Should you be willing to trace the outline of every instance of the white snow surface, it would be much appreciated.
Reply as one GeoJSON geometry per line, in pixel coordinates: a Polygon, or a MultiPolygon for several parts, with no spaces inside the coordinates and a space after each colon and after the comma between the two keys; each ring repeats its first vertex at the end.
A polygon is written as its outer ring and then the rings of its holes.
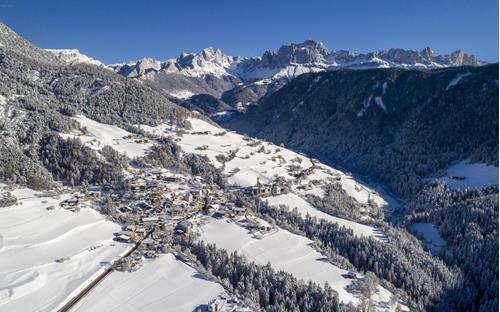
{"type": "Polygon", "coordinates": [[[447,245],[441,237],[439,233],[434,224],[430,223],[415,223],[410,226],[410,230],[417,235],[422,237],[426,246],[428,247],[430,251],[434,253],[440,250],[447,245]]]}
{"type": "Polygon", "coordinates": [[[165,254],[154,260],[145,260],[143,267],[135,272],[113,272],[74,308],[74,311],[116,311],[129,312],[138,311],[147,312],[166,311],[179,311],[192,312],[197,305],[206,304],[224,291],[221,285],[207,280],[200,276],[198,272],[189,266],[178,260],[171,254],[165,254]]]}
{"type": "Polygon", "coordinates": [[[497,185],[499,182],[499,168],[494,166],[481,163],[470,163],[466,160],[464,160],[447,168],[445,176],[437,179],[445,183],[446,183],[449,188],[456,189],[476,188],[480,188],[492,185],[497,185]]]}
{"type": "Polygon", "coordinates": [[[332,216],[317,209],[302,198],[292,193],[277,196],[266,198],[267,202],[272,206],[287,205],[291,209],[296,208],[300,214],[304,216],[308,214],[313,217],[326,220],[331,222],[336,223],[340,226],[353,230],[355,236],[373,237],[380,240],[386,239],[380,230],[373,227],[344,219],[332,216]]]}
{"type": "Polygon", "coordinates": [[[49,197],[37,197],[35,191],[28,189],[18,189],[12,192],[23,205],[16,205],[0,209],[0,311],[55,311],[61,304],[95,275],[104,269],[104,263],[108,263],[126,251],[129,245],[112,242],[113,233],[121,229],[117,224],[107,221],[104,216],[90,208],[82,208],[78,214],[58,207],[58,203],[69,196],[56,199],[49,197]],[[66,261],[58,263],[54,260],[68,257],[66,261]],[[46,210],[50,206],[55,206],[55,210],[46,210]]]}
{"type": "Polygon", "coordinates": [[[377,96],[379,97],[375,97],[375,99],[374,99],[376,104],[385,111],[387,111],[386,107],[381,96],[377,96]]]}
{"type": "Polygon", "coordinates": [[[460,83],[462,79],[466,77],[471,75],[471,73],[470,72],[466,73],[457,75],[454,79],[452,79],[446,88],[446,90],[448,90],[452,87],[455,86],[460,83]]]}
{"type": "Polygon", "coordinates": [[[71,137],[72,138],[79,138],[84,143],[91,148],[98,150],[107,145],[108,145],[120,153],[124,154],[131,158],[144,156],[146,152],[152,145],[152,143],[138,143],[133,139],[124,139],[125,136],[133,135],[133,134],[118,127],[113,125],[103,124],[81,115],[74,118],[74,119],[79,122],[82,127],[86,127],[88,131],[87,135],[79,133],[77,134],[68,134],[60,133],[61,136],[65,138],[71,137]]]}
{"type": "Polygon", "coordinates": [[[89,64],[104,67],[106,66],[103,63],[95,59],[83,54],[77,49],[46,49],[46,51],[53,53],[56,57],[67,63],[71,65],[80,64],[89,64]]]}
{"type": "Polygon", "coordinates": [[[186,90],[169,90],[168,92],[170,95],[180,99],[187,99],[195,95],[193,92],[186,90]]]}
{"type": "MultiPolygon", "coordinates": [[[[353,293],[348,290],[353,281],[342,276],[348,272],[328,262],[323,255],[310,246],[312,241],[304,237],[293,234],[285,230],[279,229],[275,232],[266,235],[260,239],[254,238],[246,229],[227,219],[212,219],[202,227],[201,241],[216,244],[218,248],[223,248],[231,252],[235,251],[246,256],[249,260],[261,265],[265,265],[269,262],[274,269],[285,271],[304,281],[312,281],[322,286],[326,281],[339,295],[339,301],[346,303],[351,302],[356,304],[360,301],[353,293]]],[[[389,291],[379,286],[377,292],[373,298],[377,303],[388,302],[391,295],[389,291]]],[[[381,310],[388,309],[379,304],[381,310]]]]}

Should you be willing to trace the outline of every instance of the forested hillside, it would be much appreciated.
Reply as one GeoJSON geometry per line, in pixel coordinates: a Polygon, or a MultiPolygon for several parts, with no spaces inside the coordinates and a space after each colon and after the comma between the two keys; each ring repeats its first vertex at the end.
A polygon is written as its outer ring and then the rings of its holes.
{"type": "MultiPolygon", "coordinates": [[[[431,287],[431,292],[413,294],[427,310],[495,311],[498,306],[498,186],[470,185],[471,189],[459,189],[432,182],[428,177],[443,175],[451,165],[461,161],[494,165],[489,169],[498,171],[498,120],[499,116],[498,93],[498,63],[479,67],[463,67],[434,70],[419,70],[379,69],[359,71],[342,70],[300,76],[253,108],[231,120],[222,121],[224,126],[289,147],[333,165],[337,165],[386,185],[406,201],[408,213],[400,227],[411,230],[414,224],[432,227],[445,245],[435,252],[450,268],[458,268],[461,273],[453,278],[443,278],[445,291],[437,295],[435,291],[443,286],[431,287]]],[[[359,257],[362,252],[356,252],[355,260],[348,247],[343,251],[340,240],[327,231],[323,232],[321,223],[303,222],[282,212],[273,218],[319,239],[359,265],[365,265],[359,257]]],[[[424,283],[425,273],[411,273],[403,278],[383,274],[378,267],[364,267],[411,293],[419,289],[418,283],[424,283]],[[418,276],[418,281],[413,282],[411,287],[399,284],[401,279],[410,280],[409,276],[418,276]]],[[[384,263],[391,258],[383,257],[379,261],[384,262],[380,267],[398,267],[398,265],[384,263]]],[[[448,179],[462,181],[468,177],[450,175],[448,179]]],[[[411,245],[409,240],[396,231],[392,233],[411,245]]],[[[485,172],[473,172],[480,181],[485,172]]],[[[260,208],[262,213],[277,213],[260,208]]],[[[422,264],[422,256],[416,263],[422,264]]]]}
{"type": "Polygon", "coordinates": [[[298,150],[331,164],[338,165],[388,185],[398,194],[407,198],[421,188],[421,178],[436,173],[454,161],[468,159],[498,165],[498,64],[479,67],[464,67],[425,71],[390,69],[378,69],[359,71],[345,70],[303,75],[297,78],[245,114],[223,123],[224,126],[298,150]]]}
{"type": "Polygon", "coordinates": [[[75,183],[107,181],[116,173],[113,168],[105,169],[106,165],[93,151],[77,142],[65,141],[53,135],[59,132],[67,132],[80,126],[70,117],[80,113],[95,120],[128,128],[134,124],[154,125],[166,120],[174,125],[187,126],[185,118],[191,114],[186,110],[172,103],[160,93],[136,81],[130,80],[101,67],[82,64],[71,66],[59,62],[52,54],[34,46],[20,37],[4,25],[0,23],[0,177],[0,181],[20,183],[36,188],[47,187],[52,179],[46,168],[50,168],[57,178],[71,178],[75,183]],[[71,158],[62,159],[71,155],[79,157],[81,161],[71,158]],[[54,168],[66,162],[65,168],[54,168]],[[103,171],[89,174],[93,170],[103,171]],[[88,174],[81,173],[86,170],[90,170],[88,174]],[[60,156],[56,159],[56,150],[60,156]]]}

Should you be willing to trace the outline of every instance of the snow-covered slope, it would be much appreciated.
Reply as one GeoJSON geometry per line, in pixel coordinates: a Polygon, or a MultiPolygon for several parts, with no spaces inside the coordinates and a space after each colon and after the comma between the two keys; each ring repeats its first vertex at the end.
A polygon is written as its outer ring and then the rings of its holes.
{"type": "Polygon", "coordinates": [[[192,268],[180,261],[176,260],[172,254],[165,254],[152,261],[146,260],[143,267],[135,272],[114,272],[107,278],[88,296],[78,303],[73,311],[172,311],[191,312],[199,305],[206,304],[224,291],[221,285],[198,277],[199,273],[192,268]]]}
{"type": "Polygon", "coordinates": [[[339,181],[346,192],[360,203],[367,203],[369,199],[381,206],[387,205],[387,201],[381,195],[358,182],[349,175],[297,153],[271,143],[246,137],[197,118],[189,118],[193,131],[180,135],[165,124],[157,127],[141,126],[142,130],[161,135],[169,135],[175,138],[185,152],[206,155],[216,167],[224,167],[224,172],[229,176],[228,181],[231,185],[244,187],[254,185],[258,178],[263,182],[270,182],[278,176],[287,179],[293,179],[294,170],[301,170],[310,169],[309,175],[300,181],[303,185],[308,184],[307,189],[302,191],[298,188],[298,193],[322,195],[321,183],[331,180],[339,181]],[[231,159],[223,163],[219,160],[222,156],[231,159]],[[314,185],[313,180],[318,180],[319,185],[314,185]]]}
{"type": "Polygon", "coordinates": [[[307,215],[339,224],[339,225],[353,230],[354,235],[368,237],[373,237],[380,240],[384,240],[385,237],[381,231],[373,227],[332,216],[317,209],[305,200],[297,195],[292,193],[271,197],[266,199],[269,204],[276,207],[281,205],[285,205],[291,209],[297,208],[298,212],[303,216],[307,215]]]}
{"type": "Polygon", "coordinates": [[[27,189],[17,189],[11,193],[23,204],[0,209],[0,311],[53,311],[76,290],[87,282],[90,278],[104,269],[105,265],[127,250],[131,245],[117,243],[112,240],[113,233],[120,229],[119,225],[106,220],[104,216],[90,208],[84,208],[76,213],[59,207],[58,203],[67,198],[67,194],[59,198],[45,197],[40,193],[27,189]],[[57,259],[65,259],[61,262],[56,262],[57,259]],[[54,206],[53,210],[45,209],[54,206]]]}
{"type": "Polygon", "coordinates": [[[385,237],[378,229],[344,219],[331,216],[318,210],[302,199],[308,194],[324,197],[323,187],[328,183],[339,183],[344,191],[355,200],[360,203],[366,204],[370,201],[385,210],[395,209],[391,205],[396,202],[388,195],[374,190],[357,181],[350,175],[294,152],[267,142],[249,138],[216,126],[200,119],[190,118],[189,121],[192,125],[193,131],[181,135],[166,125],[156,127],[140,126],[144,130],[159,135],[171,136],[185,152],[198,154],[207,156],[216,167],[222,168],[228,179],[229,184],[236,187],[246,187],[255,185],[258,178],[262,183],[272,182],[275,178],[280,177],[292,182],[291,193],[285,196],[267,199],[272,205],[287,204],[292,209],[296,207],[304,216],[308,213],[313,216],[337,223],[353,230],[356,235],[365,236],[371,236],[381,240],[385,237]],[[294,173],[307,171],[308,173],[300,179],[295,178],[294,173]]]}
{"type": "Polygon", "coordinates": [[[446,170],[446,174],[442,177],[436,178],[432,178],[429,180],[437,180],[443,182],[450,188],[457,189],[476,188],[480,188],[499,184],[499,168],[494,166],[481,163],[470,163],[466,160],[465,160],[450,166],[446,170]]]}
{"type": "Polygon", "coordinates": [[[86,131],[82,132],[68,134],[64,133],[59,134],[64,138],[78,138],[85,144],[91,148],[96,150],[100,150],[106,145],[110,146],[118,152],[126,155],[130,158],[144,156],[147,149],[153,144],[145,141],[138,142],[135,135],[116,126],[104,124],[98,122],[81,115],[74,117],[75,120],[79,122],[81,127],[86,131]]]}
{"type": "MultiPolygon", "coordinates": [[[[211,219],[203,228],[203,232],[200,239],[214,244],[231,252],[235,251],[246,256],[249,260],[265,266],[269,262],[273,268],[285,271],[304,281],[312,281],[322,285],[327,283],[338,292],[340,302],[358,304],[359,298],[353,293],[348,290],[353,281],[343,276],[348,272],[324,260],[324,257],[311,246],[312,242],[306,238],[281,229],[266,235],[260,239],[256,239],[244,228],[229,220],[211,219]]],[[[388,304],[392,293],[379,286],[377,292],[373,298],[379,308],[378,311],[389,311],[394,308],[388,304]]]]}

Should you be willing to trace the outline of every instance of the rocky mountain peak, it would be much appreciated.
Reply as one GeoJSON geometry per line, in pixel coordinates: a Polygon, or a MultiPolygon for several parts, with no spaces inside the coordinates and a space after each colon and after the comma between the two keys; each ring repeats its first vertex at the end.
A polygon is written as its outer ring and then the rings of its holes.
{"type": "Polygon", "coordinates": [[[423,57],[430,59],[434,55],[434,51],[429,47],[427,47],[423,49],[420,53],[423,57]]]}
{"type": "Polygon", "coordinates": [[[469,55],[467,55],[460,49],[457,50],[451,53],[451,59],[453,63],[459,65],[463,64],[465,60],[470,58],[469,55]]]}
{"type": "Polygon", "coordinates": [[[232,57],[225,55],[221,50],[212,47],[204,48],[201,52],[190,54],[182,53],[178,59],[177,58],[177,63],[183,68],[190,68],[207,66],[207,65],[227,67],[231,65],[232,61],[232,57]]]}
{"type": "Polygon", "coordinates": [[[313,40],[307,40],[301,43],[293,43],[281,46],[277,52],[271,51],[266,51],[262,57],[263,66],[272,68],[281,67],[288,65],[292,63],[299,64],[306,64],[322,62],[324,61],[330,52],[321,42],[313,40]]]}

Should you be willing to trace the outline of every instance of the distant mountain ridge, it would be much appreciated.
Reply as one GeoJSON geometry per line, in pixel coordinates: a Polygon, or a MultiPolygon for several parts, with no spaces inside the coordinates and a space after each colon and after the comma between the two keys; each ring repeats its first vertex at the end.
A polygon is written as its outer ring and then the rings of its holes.
{"type": "MultiPolygon", "coordinates": [[[[469,65],[478,66],[487,64],[473,56],[458,50],[450,54],[436,55],[431,48],[426,48],[421,51],[394,49],[372,52],[363,54],[344,50],[332,51],[319,41],[307,40],[301,43],[293,43],[281,46],[277,51],[267,51],[261,56],[251,58],[225,55],[220,49],[209,47],[197,53],[183,53],[177,58],[164,61],[147,58],[120,64],[107,65],[108,68],[126,77],[138,79],[152,84],[167,95],[184,101],[192,95],[207,94],[225,103],[237,111],[245,111],[248,106],[256,103],[262,98],[270,95],[292,79],[302,74],[343,69],[395,68],[414,69],[430,69],[469,65]]],[[[59,49],[55,56],[67,62],[86,62],[95,64],[95,60],[81,54],[76,55],[74,49],[62,54],[59,49]]],[[[201,107],[200,113],[206,113],[201,107]]]]}
{"type": "Polygon", "coordinates": [[[432,49],[428,47],[420,51],[397,49],[392,49],[372,52],[364,54],[344,50],[332,51],[325,47],[321,41],[307,40],[301,43],[293,43],[281,46],[277,51],[266,51],[262,56],[249,58],[238,56],[234,57],[226,55],[219,49],[208,47],[197,53],[182,53],[178,58],[165,61],[160,61],[152,59],[146,59],[120,64],[108,65],[114,70],[128,77],[140,77],[149,73],[163,70],[170,73],[181,73],[188,76],[201,77],[205,75],[224,76],[233,76],[245,81],[250,80],[272,78],[288,67],[297,67],[301,65],[310,69],[305,71],[333,70],[337,68],[386,68],[390,67],[413,68],[439,68],[464,65],[477,66],[487,64],[472,55],[466,54],[461,50],[457,50],[450,54],[436,55],[432,49]]]}

